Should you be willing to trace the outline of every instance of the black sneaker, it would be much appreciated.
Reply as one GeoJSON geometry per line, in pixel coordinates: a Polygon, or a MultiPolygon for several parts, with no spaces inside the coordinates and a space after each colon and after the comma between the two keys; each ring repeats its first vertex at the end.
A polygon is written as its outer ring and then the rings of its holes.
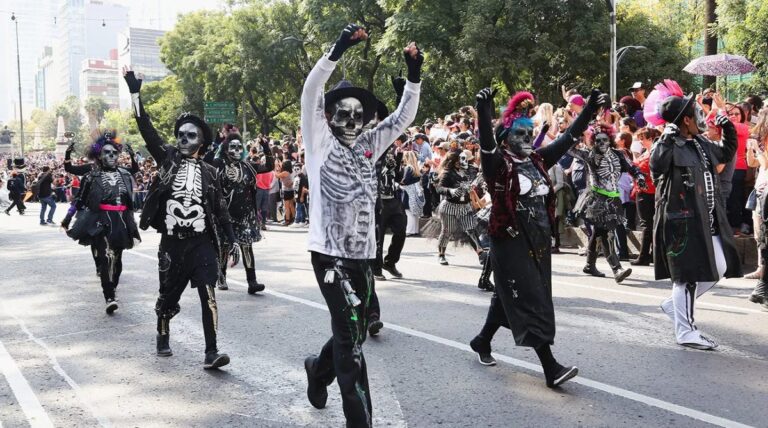
{"type": "Polygon", "coordinates": [[[218,285],[217,284],[218,289],[223,290],[228,290],[228,285],[226,281],[226,277],[223,277],[223,276],[219,278],[218,285]]]}
{"type": "Polygon", "coordinates": [[[564,367],[557,364],[560,368],[555,375],[551,378],[545,374],[546,382],[547,387],[551,388],[555,388],[569,380],[574,377],[578,374],[578,368],[574,366],[570,367],[564,367]]]}
{"type": "Polygon", "coordinates": [[[595,266],[596,265],[587,265],[583,268],[583,272],[590,275],[597,277],[605,277],[605,274],[599,271],[595,266]]]}
{"type": "Polygon", "coordinates": [[[227,354],[220,354],[217,352],[206,353],[204,364],[204,369],[216,369],[223,366],[229,364],[230,360],[227,354]]]}
{"type": "Polygon", "coordinates": [[[629,262],[633,266],[648,266],[651,264],[652,260],[650,256],[646,257],[641,256],[636,259],[629,262]]]}
{"type": "Polygon", "coordinates": [[[172,351],[169,345],[169,334],[163,335],[158,334],[156,337],[156,341],[157,355],[159,356],[166,357],[173,356],[172,351]]]}
{"type": "Polygon", "coordinates": [[[265,290],[265,285],[261,283],[260,283],[255,279],[251,279],[253,280],[248,280],[248,288],[247,292],[252,295],[258,292],[265,290]]]}
{"type": "Polygon", "coordinates": [[[490,354],[490,345],[485,346],[481,346],[480,342],[484,340],[477,336],[470,342],[471,349],[478,354],[478,360],[480,364],[487,366],[493,366],[497,363],[494,357],[490,354]],[[487,349],[489,352],[486,352],[487,349]]]}
{"type": "Polygon", "coordinates": [[[439,264],[443,265],[447,265],[449,264],[446,258],[445,259],[445,255],[439,255],[438,258],[439,264]]]}
{"type": "Polygon", "coordinates": [[[382,269],[386,270],[388,272],[393,276],[397,278],[402,278],[403,276],[401,272],[397,270],[396,266],[394,264],[390,264],[384,263],[382,267],[382,269]]]}
{"type": "Polygon", "coordinates": [[[478,284],[478,288],[481,290],[486,291],[494,291],[494,286],[489,279],[483,278],[481,277],[478,284]]]}
{"type": "Polygon", "coordinates": [[[46,223],[50,225],[56,224],[51,220],[47,220],[46,223]]]}
{"type": "Polygon", "coordinates": [[[378,319],[371,321],[368,326],[368,332],[370,336],[377,336],[384,325],[383,322],[378,319]]]}
{"type": "Polygon", "coordinates": [[[107,299],[106,304],[106,313],[111,316],[114,312],[114,311],[118,309],[118,305],[115,299],[107,299]]]}
{"type": "Polygon", "coordinates": [[[308,380],[307,396],[309,401],[312,406],[318,409],[325,408],[328,396],[327,389],[327,385],[325,385],[315,377],[315,365],[316,357],[310,356],[305,359],[304,364],[308,380]]]}
{"type": "Polygon", "coordinates": [[[379,272],[374,272],[373,275],[375,280],[380,281],[386,281],[387,279],[380,270],[379,272]]]}

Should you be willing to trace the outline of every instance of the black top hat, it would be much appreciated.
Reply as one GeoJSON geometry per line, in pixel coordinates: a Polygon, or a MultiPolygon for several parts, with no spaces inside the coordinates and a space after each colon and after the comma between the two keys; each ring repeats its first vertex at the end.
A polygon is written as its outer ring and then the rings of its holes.
{"type": "Polygon", "coordinates": [[[683,117],[694,114],[692,107],[694,99],[693,95],[689,94],[687,97],[673,96],[668,97],[660,104],[659,109],[662,118],[669,123],[677,124],[683,117]]]}
{"type": "MultiPolygon", "coordinates": [[[[362,88],[354,87],[348,80],[342,80],[330,91],[325,94],[324,99],[325,111],[330,114],[334,105],[339,100],[346,98],[355,98],[360,101],[363,107],[363,123],[369,123],[374,117],[379,108],[379,102],[375,95],[368,91],[362,88]]],[[[386,116],[378,118],[381,120],[386,116]]]]}
{"type": "Polygon", "coordinates": [[[14,167],[17,169],[23,169],[26,167],[24,158],[15,158],[13,161],[14,167]]]}
{"type": "Polygon", "coordinates": [[[213,133],[209,125],[201,118],[191,113],[185,112],[180,115],[177,119],[174,126],[174,135],[177,135],[180,127],[186,123],[191,123],[198,127],[202,130],[203,134],[203,149],[204,149],[213,142],[213,133]]]}

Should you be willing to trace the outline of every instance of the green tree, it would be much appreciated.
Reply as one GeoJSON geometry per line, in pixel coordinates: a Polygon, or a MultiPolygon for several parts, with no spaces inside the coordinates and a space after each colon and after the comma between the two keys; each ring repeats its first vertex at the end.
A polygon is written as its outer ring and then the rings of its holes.
{"type": "MultiPolygon", "coordinates": [[[[153,124],[164,139],[169,142],[174,140],[173,129],[177,117],[186,110],[185,109],[189,104],[189,99],[186,97],[181,85],[180,80],[177,75],[170,75],[159,81],[144,84],[142,90],[142,100],[148,113],[152,119],[153,124]]],[[[122,128],[133,130],[134,128],[122,128]]]]}
{"type": "Polygon", "coordinates": [[[741,94],[765,92],[768,87],[768,3],[761,0],[719,0],[718,5],[718,31],[725,39],[725,51],[732,53],[743,55],[751,61],[757,68],[751,79],[737,86],[741,94]]]}
{"type": "Polygon", "coordinates": [[[87,115],[87,122],[90,132],[97,130],[105,112],[109,109],[109,106],[103,98],[99,97],[90,97],[84,103],[83,107],[87,115]]]}
{"type": "Polygon", "coordinates": [[[74,96],[68,96],[65,100],[58,104],[54,110],[56,118],[60,116],[64,118],[66,132],[73,132],[75,135],[74,140],[78,141],[88,137],[88,133],[87,128],[84,133],[82,118],[80,112],[80,102],[78,98],[74,96]]]}

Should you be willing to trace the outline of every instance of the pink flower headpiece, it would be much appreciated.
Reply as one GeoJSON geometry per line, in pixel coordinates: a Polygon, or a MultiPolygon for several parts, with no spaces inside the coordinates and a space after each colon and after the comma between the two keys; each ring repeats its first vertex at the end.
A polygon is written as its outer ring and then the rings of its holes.
{"type": "Polygon", "coordinates": [[[643,111],[643,115],[646,121],[647,122],[655,126],[663,125],[667,122],[661,117],[660,106],[670,96],[686,97],[680,85],[676,81],[669,79],[665,79],[664,82],[656,85],[654,90],[650,93],[645,102],[643,111]]]}

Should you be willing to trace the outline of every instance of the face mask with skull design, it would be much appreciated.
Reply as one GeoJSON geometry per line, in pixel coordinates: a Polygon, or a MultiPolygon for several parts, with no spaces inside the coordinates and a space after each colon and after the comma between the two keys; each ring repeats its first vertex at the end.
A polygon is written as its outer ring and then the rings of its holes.
{"type": "Polygon", "coordinates": [[[611,141],[608,135],[600,131],[595,137],[594,142],[594,146],[597,153],[604,154],[610,149],[611,141]]]}
{"type": "Polygon", "coordinates": [[[469,164],[468,163],[468,159],[466,154],[462,152],[459,156],[459,163],[460,169],[464,170],[468,169],[469,164]]]}
{"type": "Polygon", "coordinates": [[[200,150],[203,144],[203,136],[201,130],[195,125],[189,122],[181,125],[177,133],[177,148],[182,155],[186,157],[191,157],[200,150]]]}
{"type": "Polygon", "coordinates": [[[230,162],[236,162],[242,159],[243,148],[242,141],[234,139],[228,142],[227,157],[230,162]]]}
{"type": "Polygon", "coordinates": [[[332,116],[329,122],[330,127],[334,136],[343,144],[347,146],[352,145],[363,130],[363,108],[362,104],[358,99],[349,97],[341,99],[335,103],[332,112],[332,116]]]}
{"type": "Polygon", "coordinates": [[[105,144],[102,148],[100,154],[99,160],[103,169],[109,170],[113,170],[117,167],[119,152],[115,146],[111,144],[105,144]]]}
{"type": "Polygon", "coordinates": [[[707,127],[706,120],[707,115],[698,103],[694,103],[694,116],[696,120],[696,125],[700,133],[703,133],[707,131],[707,127]]]}
{"type": "Polygon", "coordinates": [[[510,151],[514,155],[521,159],[527,159],[533,151],[532,141],[533,143],[533,122],[527,118],[522,118],[515,121],[512,127],[507,134],[506,141],[510,151]]]}

